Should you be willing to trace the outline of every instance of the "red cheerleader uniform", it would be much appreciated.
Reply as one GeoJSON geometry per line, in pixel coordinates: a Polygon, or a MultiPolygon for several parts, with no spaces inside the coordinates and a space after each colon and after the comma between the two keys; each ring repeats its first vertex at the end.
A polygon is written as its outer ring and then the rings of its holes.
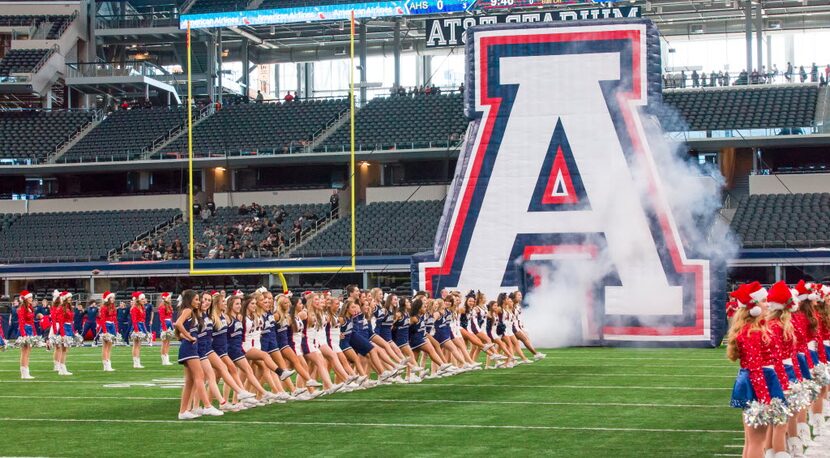
{"type": "Polygon", "coordinates": [[[173,315],[172,312],[172,308],[164,307],[159,307],[158,312],[160,320],[161,330],[166,332],[168,329],[167,323],[169,319],[171,323],[173,315]]]}
{"type": "Polygon", "coordinates": [[[17,310],[18,320],[18,328],[20,336],[35,335],[34,320],[34,312],[32,307],[30,306],[21,305],[17,310]],[[27,324],[30,328],[31,332],[27,334],[26,329],[27,324]]]}
{"type": "Polygon", "coordinates": [[[808,319],[804,313],[800,311],[792,313],[792,323],[795,329],[795,333],[797,338],[797,346],[796,346],[798,353],[806,355],[806,363],[811,370],[814,366],[809,350],[808,344],[811,340],[809,329],[809,323],[808,319]]]}
{"type": "Polygon", "coordinates": [[[140,322],[143,329],[145,323],[145,319],[146,315],[143,306],[132,306],[130,312],[130,314],[134,332],[145,332],[141,329],[139,329],[139,324],[140,322]]]}

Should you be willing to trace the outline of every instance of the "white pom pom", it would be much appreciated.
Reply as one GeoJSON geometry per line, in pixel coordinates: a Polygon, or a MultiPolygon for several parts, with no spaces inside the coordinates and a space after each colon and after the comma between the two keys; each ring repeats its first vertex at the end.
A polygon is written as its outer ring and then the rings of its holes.
{"type": "Polygon", "coordinates": [[[756,306],[749,310],[750,315],[754,317],[756,317],[760,316],[762,312],[761,307],[756,306]]]}

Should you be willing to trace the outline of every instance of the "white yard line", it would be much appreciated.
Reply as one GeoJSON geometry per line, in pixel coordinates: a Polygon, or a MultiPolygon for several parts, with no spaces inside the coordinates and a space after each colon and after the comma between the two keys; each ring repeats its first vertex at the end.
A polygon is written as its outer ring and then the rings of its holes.
{"type": "MultiPolygon", "coordinates": [[[[508,425],[451,424],[382,423],[340,422],[301,422],[279,421],[256,421],[228,420],[223,418],[215,421],[197,421],[199,426],[208,425],[229,425],[227,424],[278,426],[318,426],[343,427],[415,428],[426,427],[436,428],[463,429],[487,429],[567,431],[574,431],[656,433],[716,434],[736,434],[737,430],[701,429],[636,428],[561,426],[508,425]]],[[[190,423],[194,421],[172,420],[108,419],[73,419],[0,417],[0,421],[59,423],[104,423],[111,424],[115,423],[136,424],[181,424],[190,423]]]]}

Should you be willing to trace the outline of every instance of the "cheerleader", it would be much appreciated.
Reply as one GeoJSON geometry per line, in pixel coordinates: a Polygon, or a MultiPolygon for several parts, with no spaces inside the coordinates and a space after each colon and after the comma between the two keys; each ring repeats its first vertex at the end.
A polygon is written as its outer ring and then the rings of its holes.
{"type": "Polygon", "coordinates": [[[53,370],[57,372],[61,372],[61,364],[63,348],[60,344],[62,340],[60,336],[59,325],[60,321],[62,296],[60,291],[54,290],[52,294],[52,302],[49,307],[50,317],[50,322],[49,335],[47,341],[47,347],[53,349],[53,370]]]}
{"type": "Polygon", "coordinates": [[[108,291],[104,291],[102,298],[102,305],[100,311],[101,318],[103,323],[102,329],[100,335],[100,340],[102,344],[102,359],[103,369],[106,373],[114,371],[111,362],[111,353],[113,345],[117,338],[117,312],[115,304],[115,293],[108,291]]]}
{"type": "Polygon", "coordinates": [[[418,296],[412,301],[409,331],[409,340],[410,346],[417,357],[421,354],[426,353],[433,362],[432,374],[426,377],[427,378],[445,375],[453,372],[453,368],[452,364],[445,362],[440,354],[432,344],[428,337],[428,328],[427,319],[432,316],[427,311],[430,305],[426,302],[424,296],[418,296]]]}
{"type": "MultiPolygon", "coordinates": [[[[251,294],[242,300],[242,315],[239,319],[243,329],[242,349],[245,357],[252,366],[259,379],[267,383],[280,399],[286,400],[290,397],[279,392],[283,392],[282,385],[276,373],[278,367],[271,356],[263,351],[261,338],[264,323],[261,315],[262,309],[258,307],[256,294],[251,294]]],[[[308,394],[306,388],[299,388],[292,393],[296,399],[309,399],[319,394],[308,394]],[[306,397],[298,397],[302,395],[309,395],[306,397]]]]}
{"type": "Polygon", "coordinates": [[[445,361],[453,361],[453,359],[457,362],[458,366],[468,370],[466,359],[470,357],[463,351],[459,351],[454,342],[451,330],[451,312],[447,305],[452,303],[451,295],[447,295],[447,301],[440,299],[435,299],[433,303],[433,317],[435,321],[435,338],[443,352],[445,361]]]}
{"type": "MultiPolygon", "coordinates": [[[[373,352],[377,355],[384,367],[384,371],[391,375],[386,378],[393,378],[398,375],[401,370],[407,367],[404,362],[397,363],[394,358],[386,349],[387,342],[383,338],[376,334],[376,330],[372,325],[373,316],[376,304],[373,294],[362,294],[361,310],[362,316],[358,327],[360,335],[373,344],[373,352]]],[[[402,380],[393,380],[397,382],[402,380]]],[[[378,372],[379,376],[382,373],[378,372]]]]}
{"type": "Polygon", "coordinates": [[[175,323],[176,334],[180,341],[178,363],[184,366],[185,377],[182,392],[178,417],[181,420],[189,420],[203,415],[220,416],[224,413],[212,406],[208,397],[205,387],[205,375],[201,365],[197,349],[198,343],[196,335],[203,326],[203,316],[200,310],[201,302],[197,293],[192,290],[185,290],[179,297],[179,304],[178,317],[175,323]],[[191,411],[192,398],[198,399],[205,407],[197,413],[191,411]]]}
{"type": "MultiPolygon", "coordinates": [[[[809,381],[808,386],[814,386],[812,372],[815,365],[810,353],[811,336],[815,333],[817,322],[813,313],[812,304],[809,299],[810,293],[804,280],[800,280],[792,291],[794,298],[794,310],[792,314],[792,320],[797,340],[797,363],[804,379],[809,381]]],[[[808,422],[808,412],[812,409],[805,409],[797,414],[797,433],[807,447],[812,446],[812,436],[808,422]]]]}
{"type": "Polygon", "coordinates": [[[155,315],[152,302],[148,301],[144,304],[145,318],[145,327],[147,335],[147,342],[151,347],[153,343],[154,331],[153,333],[154,315],[155,315]]]}
{"type": "Polygon", "coordinates": [[[481,364],[475,361],[467,350],[466,342],[462,333],[461,316],[459,309],[461,306],[460,292],[456,291],[447,297],[450,298],[448,310],[450,318],[450,330],[452,337],[450,342],[455,346],[459,354],[463,356],[463,368],[469,370],[481,370],[481,364]]]}
{"type": "Polygon", "coordinates": [[[175,330],[173,326],[173,308],[171,303],[172,297],[171,293],[167,292],[163,292],[160,296],[160,302],[158,306],[158,310],[160,329],[160,333],[159,337],[161,341],[161,364],[165,366],[173,365],[170,361],[169,354],[170,343],[175,337],[175,330]]]}
{"type": "Polygon", "coordinates": [[[293,321],[291,317],[292,300],[286,295],[277,296],[276,305],[275,319],[277,326],[277,340],[281,355],[286,363],[296,371],[297,375],[297,384],[298,388],[310,388],[309,392],[314,392],[313,388],[318,388],[322,386],[320,383],[312,379],[307,365],[304,359],[299,357],[302,355],[296,352],[297,348],[295,344],[293,329],[293,321]]]}
{"type": "Polygon", "coordinates": [[[535,360],[543,359],[547,356],[545,354],[537,351],[532,344],[526,331],[524,325],[522,318],[522,313],[524,306],[522,302],[523,298],[523,294],[519,290],[515,291],[509,296],[513,302],[515,316],[514,325],[514,333],[517,339],[532,353],[535,360]]]}
{"type": "MultiPolygon", "coordinates": [[[[827,382],[826,365],[826,357],[823,346],[820,352],[818,344],[821,340],[820,320],[815,308],[818,297],[813,288],[813,284],[801,280],[795,287],[799,304],[799,310],[794,313],[794,322],[796,329],[796,333],[799,338],[799,360],[802,372],[808,372],[812,381],[819,385],[822,393],[827,382]]],[[[799,418],[799,434],[808,446],[812,444],[812,436],[818,435],[820,427],[823,426],[822,403],[821,392],[819,392],[809,410],[807,424],[802,423],[805,419],[801,414],[799,418]],[[809,431],[811,426],[813,427],[813,434],[809,431]]]]}
{"type": "MultiPolygon", "coordinates": [[[[743,457],[764,457],[764,443],[770,426],[785,424],[789,415],[784,398],[783,390],[775,370],[775,361],[769,344],[773,340],[762,316],[766,307],[766,302],[762,300],[753,300],[746,288],[741,288],[733,294],[739,299],[738,309],[733,318],[728,335],[727,356],[731,361],[739,361],[741,367],[734,385],[730,406],[743,409],[744,439],[743,457]]],[[[790,456],[784,451],[778,451],[773,456],[781,458],[790,456]]]]}
{"type": "MultiPolygon", "coordinates": [[[[277,366],[277,373],[280,377],[281,384],[284,384],[289,391],[294,391],[294,386],[290,379],[290,375],[294,372],[286,369],[287,365],[281,353],[281,347],[277,329],[278,325],[273,313],[274,309],[274,303],[273,296],[265,287],[260,287],[254,294],[258,311],[263,320],[263,328],[261,338],[262,350],[265,351],[277,366]]],[[[241,290],[237,292],[241,295],[241,290]]]]}
{"type": "Polygon", "coordinates": [[[826,312],[824,308],[821,285],[816,283],[811,283],[806,286],[811,291],[808,297],[809,305],[812,309],[812,313],[815,323],[815,328],[810,335],[809,350],[815,364],[813,371],[814,380],[821,385],[821,391],[811,410],[808,423],[813,427],[814,435],[824,435],[825,419],[824,402],[827,395],[830,382],[830,370],[828,366],[828,355],[823,342],[827,338],[828,332],[825,322],[826,312]]]}
{"type": "MultiPolygon", "coordinates": [[[[320,352],[316,331],[317,322],[315,313],[310,313],[306,308],[306,305],[302,300],[297,302],[291,310],[290,315],[293,321],[294,326],[293,328],[296,351],[302,354],[312,373],[321,379],[325,394],[331,394],[342,388],[342,384],[333,384],[327,367],[325,361],[320,352]]],[[[316,294],[307,294],[304,300],[313,302],[316,298],[316,294]]]]}
{"type": "Polygon", "coordinates": [[[341,385],[340,389],[350,390],[356,387],[349,387],[348,385],[356,380],[357,376],[346,371],[336,353],[332,348],[329,342],[330,330],[330,317],[326,305],[326,299],[320,294],[313,293],[306,297],[310,315],[311,313],[314,317],[314,325],[310,332],[313,337],[316,346],[327,364],[323,366],[319,369],[328,373],[330,368],[335,376],[335,381],[341,385]]]}
{"type": "MultiPolygon", "coordinates": [[[[242,302],[244,295],[236,294],[242,292],[237,290],[225,299],[225,305],[221,311],[229,321],[227,329],[227,354],[221,358],[227,364],[226,357],[240,370],[240,380],[244,378],[244,382],[253,387],[263,402],[284,402],[291,398],[282,389],[274,377],[265,377],[271,387],[279,392],[275,393],[268,392],[260,382],[246,356],[254,359],[254,354],[246,355],[243,345],[245,330],[244,322],[245,318],[242,314],[242,302]]],[[[268,359],[263,353],[258,360],[263,361],[268,359]]],[[[272,370],[266,370],[263,374],[268,374],[272,370]]]]}
{"type": "Polygon", "coordinates": [[[132,327],[132,331],[130,335],[130,339],[132,343],[132,348],[133,368],[141,369],[145,367],[141,365],[140,357],[141,347],[142,342],[147,340],[149,335],[146,326],[146,320],[145,305],[147,301],[145,294],[139,291],[132,293],[131,305],[129,313],[132,327]]]}
{"type": "Polygon", "coordinates": [[[340,313],[341,305],[335,297],[329,296],[326,300],[323,312],[326,316],[326,330],[325,330],[328,346],[334,351],[335,355],[346,374],[347,385],[345,388],[349,390],[357,389],[367,378],[353,369],[349,363],[349,359],[342,347],[341,331],[344,320],[340,313]]]}
{"type": "Polygon", "coordinates": [[[498,297],[499,304],[502,310],[501,315],[503,338],[510,350],[509,356],[517,364],[523,364],[530,362],[525,356],[520,347],[519,343],[514,334],[514,323],[515,317],[513,303],[509,296],[505,293],[501,293],[498,297]]]}
{"type": "Polygon", "coordinates": [[[347,361],[345,365],[346,367],[350,361],[354,366],[355,372],[360,375],[356,383],[365,388],[373,385],[375,382],[368,378],[369,373],[366,358],[361,357],[351,345],[351,338],[354,328],[354,323],[353,319],[354,313],[359,313],[359,307],[353,298],[347,297],[339,310],[336,321],[339,326],[339,344],[341,351],[340,355],[347,361]]]}
{"type": "MultiPolygon", "coordinates": [[[[487,305],[487,310],[486,331],[489,338],[502,350],[505,355],[512,355],[511,349],[502,338],[504,326],[501,321],[502,311],[498,302],[494,301],[490,301],[487,305]]],[[[506,367],[508,368],[513,367],[512,359],[508,356],[505,360],[498,363],[494,366],[495,368],[506,367]]]]}
{"type": "MultiPolygon", "coordinates": [[[[227,330],[230,322],[226,312],[226,302],[222,293],[214,291],[211,294],[211,305],[208,311],[209,320],[208,329],[208,335],[211,351],[208,352],[208,360],[215,374],[224,381],[225,392],[224,399],[228,399],[227,389],[233,389],[239,401],[246,405],[257,405],[254,394],[244,389],[236,367],[228,355],[227,330]]],[[[224,403],[220,406],[220,410],[231,411],[238,411],[244,407],[233,403],[224,403]]]]}
{"type": "MultiPolygon", "coordinates": [[[[17,313],[19,304],[15,301],[11,305],[8,322],[8,336],[5,337],[10,341],[19,337],[18,332],[19,327],[17,313]]],[[[37,318],[37,314],[35,311],[35,326],[37,327],[39,321],[37,318]]],[[[4,327],[0,324],[0,330],[4,327]]]]}
{"type": "Polygon", "coordinates": [[[456,312],[459,318],[460,332],[463,340],[471,344],[470,356],[473,361],[477,361],[480,352],[483,351],[487,354],[488,359],[498,356],[492,348],[496,345],[491,342],[486,343],[479,334],[482,326],[478,317],[476,302],[476,293],[471,290],[467,295],[464,301],[459,301],[456,312]]]}
{"type": "Polygon", "coordinates": [[[26,290],[22,290],[19,295],[19,305],[16,312],[19,336],[15,342],[20,349],[20,369],[21,379],[27,380],[34,379],[29,370],[29,358],[32,347],[37,344],[38,340],[34,324],[34,309],[32,304],[33,298],[33,294],[26,290]]]}
{"type": "Polygon", "coordinates": [[[60,347],[60,355],[58,364],[58,375],[69,376],[73,375],[67,368],[66,364],[69,348],[77,343],[74,325],[74,310],[71,293],[64,291],[59,294],[60,300],[60,306],[57,310],[57,334],[59,337],[55,340],[56,344],[56,354],[58,351],[60,347]]]}
{"type": "MultiPolygon", "coordinates": [[[[817,310],[820,317],[820,322],[822,330],[822,344],[826,355],[830,358],[830,286],[822,285],[819,289],[821,298],[817,303],[817,310]]],[[[827,399],[830,394],[830,388],[825,388],[825,392],[822,397],[823,401],[822,411],[826,421],[830,416],[830,400],[827,399]]],[[[830,366],[828,370],[830,373],[830,366]]]]}
{"type": "Polygon", "coordinates": [[[387,296],[386,303],[383,298],[383,291],[379,288],[373,288],[369,295],[369,302],[373,319],[374,326],[372,326],[371,341],[377,346],[384,350],[391,360],[398,361],[402,364],[410,363],[404,356],[396,346],[392,344],[392,325],[394,321],[394,308],[389,306],[392,302],[397,301],[396,296],[392,295],[387,296]]]}
{"type": "Polygon", "coordinates": [[[368,312],[368,299],[367,306],[363,307],[353,300],[350,299],[346,304],[346,311],[350,321],[350,327],[342,332],[342,337],[348,339],[348,346],[356,352],[360,356],[368,359],[368,363],[375,371],[378,375],[378,382],[383,382],[399,374],[387,366],[381,359],[381,350],[369,340],[368,320],[366,316],[368,312]]]}

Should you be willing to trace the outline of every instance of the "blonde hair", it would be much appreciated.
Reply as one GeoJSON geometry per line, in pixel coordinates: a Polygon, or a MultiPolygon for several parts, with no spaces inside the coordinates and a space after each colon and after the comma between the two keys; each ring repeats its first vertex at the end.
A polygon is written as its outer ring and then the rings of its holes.
{"type": "Polygon", "coordinates": [[[212,296],[212,302],[210,312],[211,319],[216,327],[220,322],[223,314],[221,311],[221,304],[224,303],[224,299],[221,295],[217,294],[212,296]]]}
{"type": "Polygon", "coordinates": [[[774,310],[770,309],[768,313],[768,319],[777,319],[780,323],[785,341],[795,341],[796,338],[793,324],[791,318],[791,312],[785,308],[784,309],[774,310]]]}
{"type": "Polygon", "coordinates": [[[738,337],[743,331],[744,327],[749,326],[748,334],[755,332],[762,332],[764,342],[769,342],[769,336],[766,327],[761,325],[761,318],[752,316],[747,308],[742,307],[738,309],[733,318],[732,323],[727,336],[727,357],[732,361],[737,361],[740,357],[740,352],[737,341],[738,337]]]}

